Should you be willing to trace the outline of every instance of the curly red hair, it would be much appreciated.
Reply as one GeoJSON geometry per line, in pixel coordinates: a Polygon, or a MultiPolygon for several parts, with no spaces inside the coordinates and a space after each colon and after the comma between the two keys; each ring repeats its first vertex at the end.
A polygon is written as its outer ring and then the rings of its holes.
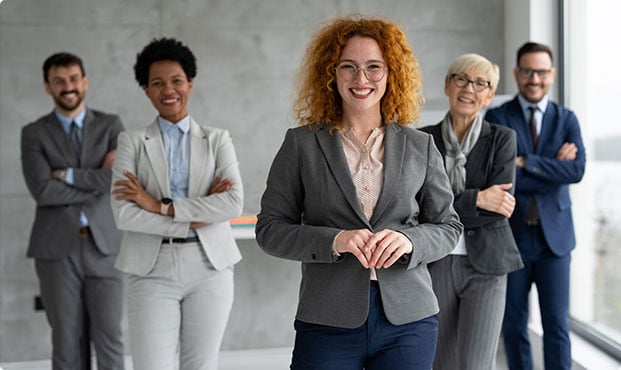
{"type": "Polygon", "coordinates": [[[417,121],[424,102],[422,91],[422,78],[419,64],[407,42],[406,35],[396,23],[376,18],[367,18],[356,15],[332,19],[312,37],[297,75],[296,82],[296,96],[293,108],[294,117],[300,125],[308,125],[315,126],[327,123],[337,130],[342,127],[342,101],[336,86],[336,67],[338,63],[342,50],[349,39],[354,36],[372,37],[378,44],[388,67],[386,94],[381,99],[381,112],[385,123],[409,124],[417,121]]]}

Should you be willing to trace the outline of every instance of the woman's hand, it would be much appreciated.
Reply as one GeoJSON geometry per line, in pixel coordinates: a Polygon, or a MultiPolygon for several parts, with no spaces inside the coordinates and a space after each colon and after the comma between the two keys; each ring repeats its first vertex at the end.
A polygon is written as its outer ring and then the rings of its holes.
{"type": "Polygon", "coordinates": [[[486,189],[478,192],[476,203],[476,206],[485,210],[498,213],[506,217],[510,217],[515,207],[515,197],[507,191],[513,186],[510,182],[505,184],[501,184],[493,185],[486,189]]]}
{"type": "Polygon", "coordinates": [[[334,248],[336,252],[340,254],[345,253],[351,253],[357,258],[363,267],[368,269],[370,266],[369,261],[371,257],[371,251],[367,245],[368,240],[373,236],[372,232],[366,229],[359,229],[357,230],[345,230],[339,233],[336,238],[334,248]]]}
{"type": "Polygon", "coordinates": [[[404,255],[412,253],[413,247],[412,242],[402,233],[392,230],[385,229],[372,235],[372,237],[368,239],[366,246],[363,248],[371,251],[372,255],[369,261],[369,266],[377,268],[388,268],[393,265],[396,261],[404,255]]]}
{"type": "Polygon", "coordinates": [[[144,190],[137,177],[129,171],[124,171],[124,174],[127,178],[127,180],[118,180],[113,185],[117,188],[110,192],[114,195],[116,200],[128,200],[135,203],[145,210],[151,212],[156,213],[160,213],[160,201],[156,199],[144,190]]]}
{"type": "MultiPolygon", "coordinates": [[[[233,181],[227,178],[223,180],[221,176],[217,176],[211,186],[208,192],[208,195],[225,192],[231,189],[233,185],[233,181]]],[[[190,223],[190,229],[196,229],[207,225],[209,224],[205,222],[201,222],[195,221],[190,223]]]]}
{"type": "Polygon", "coordinates": [[[225,192],[229,190],[230,190],[233,185],[233,181],[232,180],[227,178],[224,179],[223,180],[221,176],[217,176],[210,188],[208,192],[208,195],[225,192]]]}

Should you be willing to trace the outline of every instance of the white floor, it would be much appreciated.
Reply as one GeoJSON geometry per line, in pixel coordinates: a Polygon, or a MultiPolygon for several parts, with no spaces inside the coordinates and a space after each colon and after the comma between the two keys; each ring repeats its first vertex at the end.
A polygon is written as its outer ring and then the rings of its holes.
{"type": "MultiPolygon", "coordinates": [[[[271,349],[241,350],[237,351],[225,351],[221,352],[219,364],[219,370],[285,370],[289,367],[291,352],[291,348],[273,348],[271,349]]],[[[50,361],[35,361],[33,362],[5,363],[0,365],[0,370],[49,370],[51,367],[50,361]]],[[[125,362],[126,366],[125,370],[133,370],[131,359],[128,355],[125,362]]]]}

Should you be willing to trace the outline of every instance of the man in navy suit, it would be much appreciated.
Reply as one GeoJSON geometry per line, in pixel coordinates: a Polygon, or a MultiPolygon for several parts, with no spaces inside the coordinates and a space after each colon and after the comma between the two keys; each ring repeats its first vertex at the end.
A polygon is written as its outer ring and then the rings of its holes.
{"type": "Polygon", "coordinates": [[[569,282],[571,251],[575,246],[575,239],[568,184],[579,182],[584,174],[586,158],[578,121],[574,113],[549,100],[547,93],[555,78],[552,51],[548,46],[527,41],[517,52],[517,65],[513,72],[520,92],[514,99],[487,112],[486,120],[510,127],[516,131],[518,144],[516,162],[516,207],[510,221],[525,267],[508,275],[507,299],[503,327],[504,344],[510,369],[532,369],[532,358],[527,328],[528,314],[528,296],[532,283],[537,284],[544,335],[544,360],[546,369],[571,369],[571,354],[569,334],[569,282]]]}

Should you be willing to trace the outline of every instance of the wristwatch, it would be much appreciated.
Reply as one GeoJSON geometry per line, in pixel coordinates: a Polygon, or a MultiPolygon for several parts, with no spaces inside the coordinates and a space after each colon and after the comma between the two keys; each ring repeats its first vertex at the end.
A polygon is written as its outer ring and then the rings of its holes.
{"type": "Polygon", "coordinates": [[[161,199],[160,214],[164,215],[168,215],[168,210],[171,205],[173,201],[171,198],[163,198],[161,199]]]}

